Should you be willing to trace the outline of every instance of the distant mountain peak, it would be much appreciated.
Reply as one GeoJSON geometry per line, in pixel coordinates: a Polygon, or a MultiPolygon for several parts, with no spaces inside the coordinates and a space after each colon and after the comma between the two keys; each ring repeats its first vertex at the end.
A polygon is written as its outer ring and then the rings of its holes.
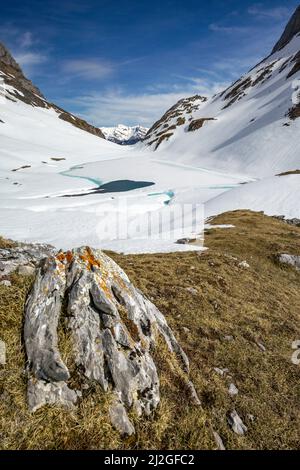
{"type": "Polygon", "coordinates": [[[300,5],[299,5],[289,21],[281,37],[274,47],[272,53],[272,54],[279,51],[284,47],[292,40],[294,36],[300,33],[300,5]]]}
{"type": "Polygon", "coordinates": [[[122,145],[132,145],[144,139],[149,129],[140,125],[131,126],[127,126],[123,124],[119,124],[114,127],[106,127],[100,128],[106,139],[115,143],[122,145]]]}

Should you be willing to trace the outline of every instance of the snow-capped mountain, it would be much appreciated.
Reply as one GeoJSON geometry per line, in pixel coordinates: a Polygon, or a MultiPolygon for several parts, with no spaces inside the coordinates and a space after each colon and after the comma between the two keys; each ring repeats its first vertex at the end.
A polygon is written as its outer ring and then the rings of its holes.
{"type": "Polygon", "coordinates": [[[287,26],[282,36],[275,46],[271,54],[223,92],[204,102],[194,97],[181,101],[165,114],[148,132],[145,143],[162,156],[172,154],[172,161],[193,165],[220,169],[233,173],[245,173],[258,178],[300,168],[300,91],[300,6],[299,6],[287,26]],[[183,102],[199,104],[194,110],[190,106],[185,111],[183,102]],[[178,115],[178,108],[182,112],[178,115]]]}
{"type": "Polygon", "coordinates": [[[132,145],[144,139],[149,129],[139,125],[135,126],[128,126],[120,124],[115,127],[105,127],[101,128],[101,132],[102,131],[106,139],[115,143],[122,145],[132,145]]]}

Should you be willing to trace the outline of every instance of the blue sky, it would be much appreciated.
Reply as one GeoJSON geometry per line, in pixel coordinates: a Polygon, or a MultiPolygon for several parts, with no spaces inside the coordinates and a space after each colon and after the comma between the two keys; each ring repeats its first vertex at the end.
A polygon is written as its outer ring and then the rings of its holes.
{"type": "Polygon", "coordinates": [[[10,48],[27,75],[41,90],[48,99],[83,117],[98,126],[112,125],[120,123],[150,125],[169,107],[182,97],[198,93],[208,95],[218,91],[250,68],[270,52],[299,1],[263,0],[259,2],[252,1],[220,0],[158,0],[147,1],[127,0],[30,0],[1,2],[0,40],[10,48]]]}

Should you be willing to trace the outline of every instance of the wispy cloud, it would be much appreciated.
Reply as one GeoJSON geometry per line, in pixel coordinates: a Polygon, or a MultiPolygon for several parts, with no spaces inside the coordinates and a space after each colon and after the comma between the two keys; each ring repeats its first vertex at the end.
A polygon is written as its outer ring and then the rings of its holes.
{"type": "Polygon", "coordinates": [[[20,47],[24,48],[28,48],[30,47],[34,44],[34,40],[33,35],[30,31],[25,31],[27,32],[22,33],[20,37],[19,36],[19,41],[20,47]]]}
{"type": "Polygon", "coordinates": [[[248,13],[256,17],[256,19],[265,19],[267,18],[275,20],[282,20],[287,19],[290,15],[291,12],[290,9],[284,6],[278,7],[269,8],[265,8],[262,4],[256,4],[248,8],[248,13]]]}
{"type": "Polygon", "coordinates": [[[118,90],[111,90],[105,93],[96,93],[86,96],[81,96],[72,101],[72,106],[76,105],[82,110],[81,115],[89,121],[100,127],[105,126],[114,125],[118,123],[131,124],[139,124],[149,126],[156,120],[169,108],[180,99],[186,95],[186,93],[157,93],[136,95],[134,94],[125,94],[118,90]]]}
{"type": "Polygon", "coordinates": [[[81,59],[77,60],[70,60],[66,61],[63,65],[63,72],[70,75],[78,77],[78,78],[92,80],[105,78],[113,74],[115,67],[112,63],[101,59],[81,59]]]}
{"type": "Polygon", "coordinates": [[[39,53],[33,52],[22,52],[15,54],[15,58],[19,65],[23,67],[32,67],[32,66],[41,64],[47,61],[47,57],[39,53]]]}
{"type": "Polygon", "coordinates": [[[220,91],[226,87],[228,83],[213,81],[203,78],[178,76],[177,78],[181,80],[181,84],[164,84],[158,85],[145,93],[138,94],[132,93],[127,93],[120,88],[110,89],[103,93],[99,93],[95,92],[88,95],[83,95],[64,103],[69,107],[80,109],[82,117],[100,127],[114,125],[121,123],[131,125],[140,124],[146,126],[151,126],[164,113],[180,99],[197,94],[205,96],[210,96],[220,91]]]}
{"type": "Polygon", "coordinates": [[[238,33],[242,34],[247,33],[247,35],[250,31],[250,27],[234,26],[235,25],[229,26],[225,26],[214,23],[211,23],[209,26],[209,30],[215,32],[222,33],[226,33],[230,34],[234,33],[238,33]]]}

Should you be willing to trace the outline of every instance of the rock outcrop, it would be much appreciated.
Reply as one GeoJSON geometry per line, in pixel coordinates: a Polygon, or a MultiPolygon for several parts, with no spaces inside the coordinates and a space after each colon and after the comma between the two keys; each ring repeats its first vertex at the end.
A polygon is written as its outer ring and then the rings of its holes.
{"type": "Polygon", "coordinates": [[[287,254],[279,254],[277,258],[279,263],[282,264],[288,265],[293,267],[298,271],[300,271],[300,256],[293,255],[287,254]]]}
{"type": "Polygon", "coordinates": [[[300,6],[298,6],[286,27],[281,37],[274,47],[272,51],[272,54],[276,52],[281,50],[284,47],[291,41],[294,36],[300,33],[300,6]]]}
{"type": "Polygon", "coordinates": [[[14,272],[17,272],[22,275],[33,275],[37,265],[42,259],[54,253],[55,251],[53,246],[42,244],[20,244],[9,248],[4,248],[0,249],[0,280],[14,272]]]}
{"type": "Polygon", "coordinates": [[[69,384],[72,373],[80,374],[81,382],[96,382],[113,397],[110,410],[111,423],[123,434],[131,434],[135,431],[126,411],[132,408],[138,416],[150,414],[157,406],[160,400],[159,376],[152,354],[160,337],[165,341],[171,353],[177,356],[191,396],[191,403],[200,403],[195,390],[188,377],[189,362],[161,312],[133,286],[124,272],[116,263],[102,252],[85,247],[66,252],[60,252],[43,260],[38,270],[35,282],[26,304],[24,334],[30,377],[28,388],[28,403],[31,410],[35,410],[46,404],[58,404],[73,407],[81,396],[81,389],[75,390],[69,384]],[[61,356],[58,343],[58,326],[63,317],[73,345],[73,368],[68,369],[61,356]]]}
{"type": "Polygon", "coordinates": [[[145,144],[151,146],[153,145],[154,151],[158,148],[162,142],[171,138],[177,128],[186,124],[192,121],[194,113],[207,101],[207,98],[199,95],[197,95],[186,98],[180,100],[165,113],[148,131],[144,139],[145,144]]]}

